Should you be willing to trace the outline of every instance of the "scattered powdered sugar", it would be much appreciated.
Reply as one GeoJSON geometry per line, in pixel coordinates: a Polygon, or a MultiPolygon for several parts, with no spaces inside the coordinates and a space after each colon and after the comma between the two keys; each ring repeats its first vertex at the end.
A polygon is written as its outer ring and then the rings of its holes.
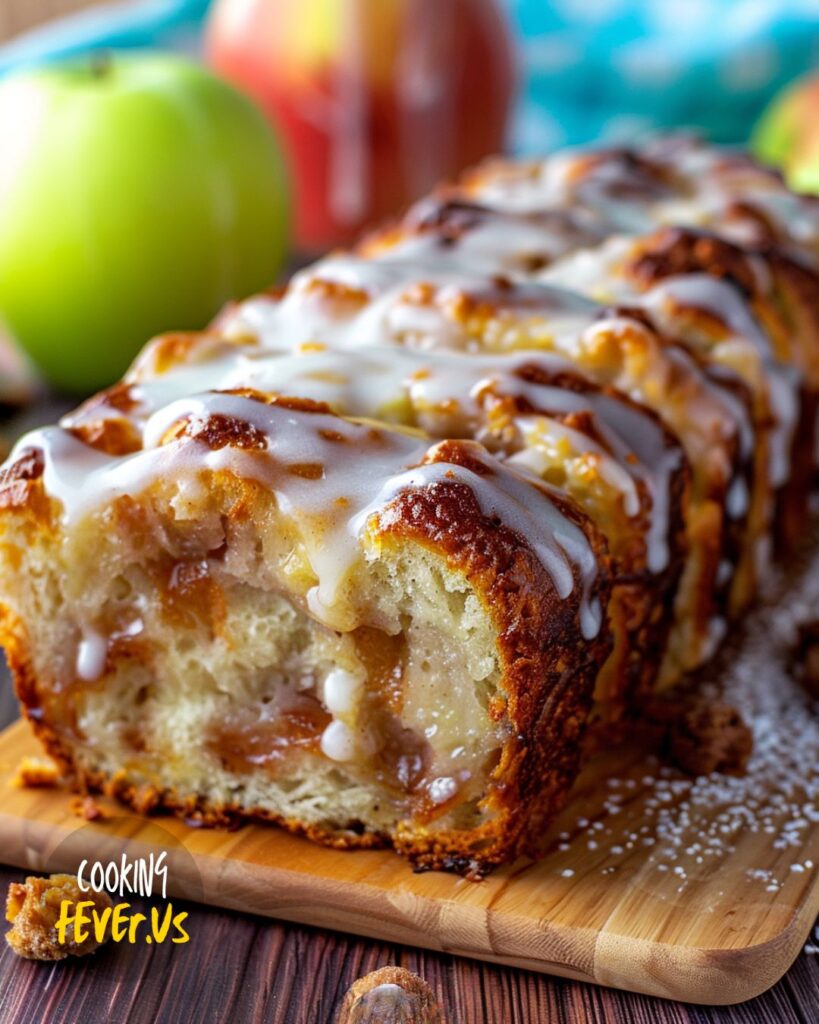
{"type": "Polygon", "coordinates": [[[813,554],[771,574],[758,608],[750,614],[712,667],[703,671],[699,691],[737,708],[754,735],[754,749],[744,776],[716,774],[690,778],[651,755],[614,768],[618,775],[608,778],[602,795],[599,784],[569,807],[561,818],[562,830],[552,848],[563,854],[556,869],[565,876],[562,861],[573,862],[573,851],[582,851],[585,864],[593,856],[603,876],[626,872],[656,899],[700,896],[705,911],[722,895],[722,870],[743,873],[746,884],[764,893],[778,893],[790,879],[806,886],[817,873],[819,846],[819,710],[793,675],[793,655],[801,624],[819,616],[819,544],[812,545],[813,554]],[[745,847],[739,868],[729,860],[741,841],[745,847]],[[746,863],[752,851],[755,863],[746,863]]]}

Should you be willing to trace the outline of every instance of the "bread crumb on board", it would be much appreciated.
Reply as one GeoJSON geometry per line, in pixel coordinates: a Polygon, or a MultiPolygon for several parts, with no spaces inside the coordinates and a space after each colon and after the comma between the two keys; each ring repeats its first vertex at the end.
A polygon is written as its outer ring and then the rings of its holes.
{"type": "Polygon", "coordinates": [[[795,676],[810,697],[814,699],[819,699],[819,620],[812,619],[799,625],[794,661],[795,676]]]}
{"type": "Polygon", "coordinates": [[[725,774],[743,774],[753,750],[753,734],[735,707],[719,702],[702,701],[687,708],[672,722],[668,732],[666,748],[667,755],[673,765],[690,775],[702,776],[717,772],[725,774]]]}
{"type": "MultiPolygon", "coordinates": [[[[58,786],[61,780],[61,774],[57,765],[50,758],[27,756],[23,756],[17,764],[11,783],[16,788],[53,788],[58,786]]],[[[87,821],[96,821],[106,818],[106,813],[90,794],[72,796],[69,805],[71,812],[87,821]]]]}
{"type": "Polygon", "coordinates": [[[18,788],[49,788],[56,787],[60,780],[60,773],[56,764],[49,759],[39,757],[23,756],[17,764],[11,784],[18,788]]]}
{"type": "Polygon", "coordinates": [[[96,821],[105,819],[107,814],[91,795],[85,795],[72,798],[70,805],[71,812],[78,817],[80,817],[87,821],[96,821]]]}
{"type": "Polygon", "coordinates": [[[393,966],[386,966],[357,979],[347,992],[336,1020],[336,1024],[410,1024],[445,1024],[440,1006],[431,988],[423,979],[404,968],[393,966]]]}
{"type": "Polygon", "coordinates": [[[45,961],[61,960],[69,956],[82,956],[95,952],[110,936],[110,928],[107,923],[103,939],[99,942],[92,927],[83,941],[77,941],[73,922],[67,925],[64,942],[60,943],[56,926],[60,916],[61,904],[67,900],[76,903],[91,901],[98,912],[112,908],[112,903],[107,893],[90,890],[84,892],[80,889],[75,875],[55,874],[45,878],[30,876],[22,883],[12,883],[9,887],[6,904],[6,918],[13,926],[6,934],[6,940],[14,953],[24,958],[45,961]]]}
{"type": "Polygon", "coordinates": [[[656,735],[656,746],[665,763],[689,776],[696,777],[713,774],[743,775],[753,752],[754,740],[752,731],[737,708],[718,699],[693,693],[660,697],[648,702],[642,724],[656,735]]]}

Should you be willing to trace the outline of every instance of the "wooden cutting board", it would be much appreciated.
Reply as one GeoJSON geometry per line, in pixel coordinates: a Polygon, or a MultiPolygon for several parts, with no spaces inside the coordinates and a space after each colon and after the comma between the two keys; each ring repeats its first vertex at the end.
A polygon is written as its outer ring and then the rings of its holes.
{"type": "Polygon", "coordinates": [[[0,734],[0,861],[36,872],[77,869],[81,860],[118,860],[125,849],[130,860],[164,849],[168,856],[168,894],[234,909],[472,957],[684,1001],[721,1004],[743,1001],[767,989],[783,975],[805,942],[819,909],[819,709],[794,679],[793,654],[799,623],[819,612],[819,526],[802,557],[767,584],[767,599],[746,621],[700,684],[740,711],[754,731],[754,752],[745,775],[690,778],[661,763],[632,737],[628,747],[610,750],[588,763],[564,812],[549,830],[546,856],[537,864],[518,862],[476,884],[444,873],[414,874],[407,863],[389,851],[344,852],[323,848],[269,826],[246,826],[234,832],[196,828],[171,818],[143,819],[101,799],[106,818],[89,824],[74,814],[67,791],[15,788],[10,781],[21,756],[39,752],[27,725],[19,722],[0,734]]]}
{"type": "Polygon", "coordinates": [[[797,955],[819,910],[819,829],[814,825],[798,846],[772,849],[770,832],[742,830],[723,856],[689,856],[661,871],[660,840],[645,823],[658,792],[663,813],[674,813],[692,790],[674,789],[677,777],[658,778],[659,765],[638,755],[614,754],[593,763],[580,781],[573,802],[555,826],[553,849],[540,864],[516,864],[477,884],[440,873],[414,874],[404,861],[388,851],[347,853],[324,849],[272,827],[249,826],[233,832],[197,829],[164,817],[153,824],[101,799],[98,804],[112,817],[88,824],[71,811],[71,796],[62,790],[15,789],[9,781],[21,756],[38,752],[27,725],[18,722],[0,735],[0,860],[33,871],[76,870],[82,858],[117,860],[122,849],[135,859],[154,847],[168,850],[170,894],[229,908],[492,961],[680,1000],[721,1004],[749,999],[777,981],[797,955]]]}

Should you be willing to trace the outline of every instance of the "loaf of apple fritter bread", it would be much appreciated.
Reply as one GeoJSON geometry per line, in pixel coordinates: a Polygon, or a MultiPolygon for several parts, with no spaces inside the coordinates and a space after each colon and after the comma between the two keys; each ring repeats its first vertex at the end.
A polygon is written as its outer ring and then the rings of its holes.
{"type": "Polygon", "coordinates": [[[478,874],[539,847],[549,821],[565,800],[583,757],[585,734],[636,714],[652,694],[711,657],[732,620],[747,607],[775,551],[798,538],[816,468],[814,443],[819,366],[819,203],[789,193],[776,176],[745,159],[675,137],[639,149],[562,154],[537,163],[493,162],[440,191],[347,253],[334,254],[297,274],[289,285],[231,307],[205,333],[165,335],[150,343],[121,383],[88,401],[59,425],[23,437],[0,474],[0,599],[4,607],[2,634],[23,707],[36,733],[79,785],[108,790],[142,811],[161,806],[208,823],[265,818],[339,847],[391,844],[419,866],[478,874]]]}

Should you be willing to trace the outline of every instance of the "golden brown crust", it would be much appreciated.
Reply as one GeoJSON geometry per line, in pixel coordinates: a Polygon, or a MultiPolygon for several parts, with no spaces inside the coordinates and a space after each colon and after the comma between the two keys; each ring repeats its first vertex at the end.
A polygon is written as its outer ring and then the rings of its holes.
{"type": "MultiPolygon", "coordinates": [[[[811,439],[815,436],[819,379],[819,273],[772,242],[742,248],[711,233],[689,228],[674,227],[662,229],[636,242],[623,271],[642,291],[671,276],[699,274],[730,283],[742,294],[771,343],[772,355],[782,363],[794,366],[802,372],[805,382],[799,396],[799,418],[794,433],[790,455],[791,470],[786,484],[777,495],[777,541],[789,549],[799,541],[806,513],[815,460],[811,439]],[[760,265],[766,269],[760,274],[760,265]]],[[[711,330],[728,336],[730,328],[709,309],[693,308],[678,311],[678,316],[701,320],[711,318],[711,330]]],[[[767,426],[763,412],[762,429],[767,426]]]]}
{"type": "Polygon", "coordinates": [[[229,344],[224,337],[212,331],[188,331],[163,334],[149,342],[134,362],[126,378],[127,383],[137,383],[143,379],[167,372],[173,367],[186,362],[204,358],[209,353],[223,349],[229,344]]]}
{"type": "Polygon", "coordinates": [[[748,300],[759,322],[763,324],[779,359],[799,367],[815,387],[819,370],[819,274],[774,243],[742,248],[711,233],[689,228],[665,228],[636,242],[625,272],[642,290],[671,276],[703,273],[712,278],[729,282],[748,300]],[[762,263],[773,280],[767,280],[754,265],[755,260],[762,263]]]}
{"type": "MultiPolygon", "coordinates": [[[[577,602],[560,601],[547,574],[524,540],[505,527],[483,518],[471,491],[459,484],[439,484],[419,492],[404,493],[391,506],[386,535],[431,544],[446,554],[452,565],[465,573],[496,623],[503,666],[502,688],[508,695],[507,712],[516,734],[505,744],[484,804],[497,816],[477,831],[460,835],[456,832],[400,835],[395,845],[420,867],[476,871],[534,849],[544,823],[557,812],[577,771],[581,754],[581,740],[591,703],[596,670],[608,654],[610,640],[605,630],[594,641],[583,641],[577,630],[577,602]]],[[[434,450],[440,461],[470,465],[468,445],[447,441],[434,450]]],[[[605,567],[602,538],[569,507],[562,509],[584,527],[598,554],[601,570],[605,567]]],[[[594,588],[605,605],[609,583],[602,571],[594,588]]]]}
{"type": "Polygon", "coordinates": [[[53,727],[44,716],[38,681],[33,668],[31,646],[24,623],[7,607],[0,604],[0,645],[3,649],[15,684],[15,689],[23,712],[47,754],[52,757],[69,783],[76,782],[76,777],[73,768],[73,757],[70,749],[66,747],[53,727]]]}
{"type": "Polygon", "coordinates": [[[717,236],[687,228],[671,227],[662,229],[635,244],[635,252],[626,270],[640,285],[649,286],[668,277],[701,272],[718,279],[729,281],[748,297],[757,291],[755,276],[746,252],[717,236]]]}
{"type": "Polygon", "coordinates": [[[141,437],[130,420],[109,418],[82,424],[68,428],[69,432],[75,437],[96,450],[111,455],[123,456],[137,452],[141,447],[141,437]]]}
{"type": "Polygon", "coordinates": [[[44,471],[44,458],[42,452],[36,448],[25,448],[19,454],[15,461],[0,468],[0,509],[12,509],[25,507],[32,489],[29,485],[34,481],[39,481],[44,471]]]}

